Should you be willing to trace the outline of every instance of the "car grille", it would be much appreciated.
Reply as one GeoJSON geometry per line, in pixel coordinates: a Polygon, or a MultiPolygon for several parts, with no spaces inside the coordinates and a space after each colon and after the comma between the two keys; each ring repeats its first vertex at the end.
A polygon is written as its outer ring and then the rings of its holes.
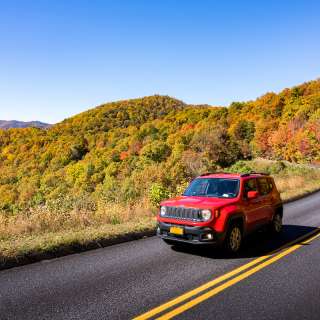
{"type": "Polygon", "coordinates": [[[165,207],[167,208],[165,217],[166,216],[167,217],[179,219],[189,220],[200,221],[202,220],[200,212],[201,211],[200,209],[181,207],[165,207]]]}

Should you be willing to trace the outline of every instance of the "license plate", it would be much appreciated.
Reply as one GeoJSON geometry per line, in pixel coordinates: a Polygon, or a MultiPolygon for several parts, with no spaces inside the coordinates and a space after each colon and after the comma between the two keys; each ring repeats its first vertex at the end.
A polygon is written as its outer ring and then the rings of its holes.
{"type": "Polygon", "coordinates": [[[178,235],[183,235],[184,231],[184,229],[180,227],[170,227],[170,233],[178,235]]]}

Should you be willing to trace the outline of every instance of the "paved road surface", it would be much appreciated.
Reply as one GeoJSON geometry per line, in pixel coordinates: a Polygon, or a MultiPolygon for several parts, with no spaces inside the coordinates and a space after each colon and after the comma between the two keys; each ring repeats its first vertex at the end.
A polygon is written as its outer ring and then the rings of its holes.
{"type": "MultiPolygon", "coordinates": [[[[265,233],[259,233],[249,238],[238,258],[230,258],[220,250],[171,248],[155,237],[134,241],[83,253],[7,270],[0,272],[0,319],[123,319],[128,319],[136,317],[214,279],[251,262],[277,248],[314,230],[320,223],[320,193],[316,193],[306,198],[285,205],[284,232],[279,238],[269,240],[265,233]]],[[[292,251],[272,262],[267,260],[265,267],[262,267],[263,260],[257,263],[258,271],[252,272],[253,266],[248,269],[251,274],[238,281],[238,274],[231,278],[232,284],[227,280],[159,313],[155,317],[167,314],[181,305],[187,305],[186,310],[175,317],[179,319],[320,319],[320,237],[310,242],[304,242],[297,248],[289,247],[292,251]],[[222,288],[220,292],[190,308],[190,301],[217,287],[222,288]]]]}

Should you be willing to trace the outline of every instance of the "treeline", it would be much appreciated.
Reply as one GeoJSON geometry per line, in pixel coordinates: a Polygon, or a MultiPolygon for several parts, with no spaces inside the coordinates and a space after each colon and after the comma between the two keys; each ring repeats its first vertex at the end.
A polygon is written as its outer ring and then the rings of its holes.
{"type": "Polygon", "coordinates": [[[278,94],[268,93],[254,101],[232,103],[228,108],[188,105],[178,100],[164,96],[154,96],[105,104],[70,118],[46,130],[34,128],[0,130],[0,209],[10,212],[15,212],[39,205],[60,206],[87,205],[94,206],[98,201],[132,203],[153,193],[162,192],[174,193],[179,191],[190,178],[202,172],[215,170],[231,166],[238,160],[259,157],[296,162],[320,162],[320,80],[315,80],[284,91],[278,94]]]}

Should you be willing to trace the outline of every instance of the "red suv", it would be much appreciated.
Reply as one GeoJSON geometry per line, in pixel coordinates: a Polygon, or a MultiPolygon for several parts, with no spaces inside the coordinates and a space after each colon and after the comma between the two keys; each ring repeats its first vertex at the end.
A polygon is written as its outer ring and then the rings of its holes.
{"type": "Polygon", "coordinates": [[[206,173],[193,180],[182,196],[163,201],[160,205],[160,211],[157,218],[158,222],[157,234],[166,242],[170,244],[180,243],[205,244],[224,244],[229,251],[233,253],[237,252],[240,248],[244,235],[267,225],[275,233],[279,233],[282,228],[283,207],[280,195],[271,176],[261,173],[234,174],[226,173],[206,173]]]}

